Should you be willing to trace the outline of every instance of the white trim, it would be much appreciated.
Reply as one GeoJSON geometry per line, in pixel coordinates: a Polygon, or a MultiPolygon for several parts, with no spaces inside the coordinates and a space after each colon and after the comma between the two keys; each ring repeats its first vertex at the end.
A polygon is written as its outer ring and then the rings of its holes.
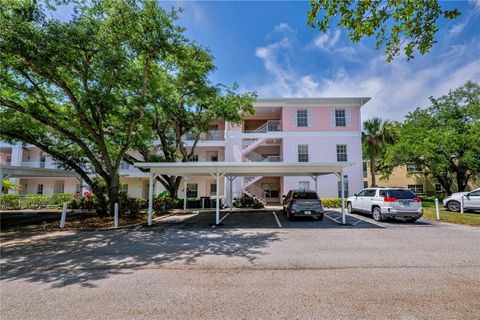
{"type": "Polygon", "coordinates": [[[300,131],[284,131],[261,133],[244,133],[240,132],[230,133],[229,139],[245,139],[252,138],[250,139],[268,138],[266,139],[275,138],[343,138],[347,137],[356,138],[361,137],[361,131],[342,131],[338,130],[322,131],[315,131],[304,130],[300,131]]]}
{"type": "Polygon", "coordinates": [[[330,107],[334,106],[353,107],[361,107],[371,99],[370,97],[337,97],[339,98],[331,97],[325,97],[323,98],[260,98],[256,100],[253,107],[330,107]]]}

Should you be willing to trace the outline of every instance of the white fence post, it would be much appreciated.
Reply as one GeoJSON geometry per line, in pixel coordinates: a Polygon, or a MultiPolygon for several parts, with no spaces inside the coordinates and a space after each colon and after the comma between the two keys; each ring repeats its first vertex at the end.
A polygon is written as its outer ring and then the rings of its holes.
{"type": "Polygon", "coordinates": [[[436,214],[437,221],[438,220],[440,220],[440,213],[439,202],[438,198],[435,198],[436,214]]]}
{"type": "Polygon", "coordinates": [[[118,203],[115,203],[114,206],[114,224],[115,228],[118,228],[118,221],[119,223],[118,218],[119,220],[118,213],[118,203]]]}
{"type": "Polygon", "coordinates": [[[60,228],[63,229],[65,225],[66,219],[67,203],[68,202],[64,202],[62,210],[62,212],[60,224],[60,228]]]}
{"type": "Polygon", "coordinates": [[[461,212],[463,215],[464,211],[464,197],[462,194],[460,206],[461,206],[461,212]]]}

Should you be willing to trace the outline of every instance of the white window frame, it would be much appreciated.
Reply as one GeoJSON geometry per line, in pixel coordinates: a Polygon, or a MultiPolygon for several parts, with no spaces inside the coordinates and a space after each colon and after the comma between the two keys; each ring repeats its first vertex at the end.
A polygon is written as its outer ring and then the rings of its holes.
{"type": "Polygon", "coordinates": [[[420,184],[416,185],[411,184],[413,185],[408,185],[408,189],[414,193],[417,194],[424,194],[424,185],[420,184]]]}
{"type": "Polygon", "coordinates": [[[346,110],[344,109],[335,109],[335,126],[338,127],[345,127],[346,125],[346,110]]]}
{"type": "Polygon", "coordinates": [[[348,108],[332,108],[331,111],[331,126],[333,127],[348,127],[352,125],[352,110],[348,108]],[[337,110],[344,110],[345,121],[345,125],[339,125],[337,126],[337,110]]]}
{"type": "Polygon", "coordinates": [[[297,158],[298,162],[309,162],[309,151],[308,144],[297,145],[297,152],[298,156],[297,158]],[[301,158],[301,157],[305,157],[306,158],[301,158]],[[302,159],[304,160],[301,160],[302,159]]]}
{"type": "Polygon", "coordinates": [[[296,126],[299,127],[308,127],[308,110],[306,109],[299,109],[297,110],[296,111],[296,126]]]}
{"type": "Polygon", "coordinates": [[[44,190],[44,184],[38,184],[37,187],[37,194],[43,194],[44,190]]]}
{"type": "Polygon", "coordinates": [[[189,162],[198,162],[199,160],[199,155],[197,154],[193,154],[189,162]]]}
{"type": "Polygon", "coordinates": [[[348,148],[347,144],[337,144],[336,146],[336,150],[337,162],[348,162],[348,148]],[[343,150],[338,150],[341,148],[343,148],[344,146],[344,153],[343,150]],[[342,151],[340,152],[338,151],[342,151]]]}

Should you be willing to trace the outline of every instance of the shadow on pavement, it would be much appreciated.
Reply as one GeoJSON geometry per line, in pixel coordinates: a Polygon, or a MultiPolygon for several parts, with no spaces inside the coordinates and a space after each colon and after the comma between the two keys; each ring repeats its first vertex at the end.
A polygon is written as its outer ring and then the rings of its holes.
{"type": "Polygon", "coordinates": [[[239,232],[209,228],[202,230],[161,229],[152,228],[135,231],[122,230],[105,232],[60,232],[55,235],[38,234],[29,238],[10,240],[1,244],[1,281],[9,281],[18,280],[48,283],[55,287],[62,287],[76,284],[86,287],[95,287],[94,281],[104,279],[117,274],[129,274],[128,269],[165,266],[170,263],[192,264],[204,256],[220,256],[224,258],[242,258],[252,263],[265,253],[261,250],[279,238],[275,232],[239,232]]]}

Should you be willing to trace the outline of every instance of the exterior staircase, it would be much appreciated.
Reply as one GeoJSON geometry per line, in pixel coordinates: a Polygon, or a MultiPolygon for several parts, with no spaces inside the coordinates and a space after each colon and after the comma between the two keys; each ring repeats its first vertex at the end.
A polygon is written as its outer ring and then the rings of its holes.
{"type": "Polygon", "coordinates": [[[259,146],[263,144],[266,140],[267,139],[262,138],[259,138],[255,139],[245,139],[243,140],[242,149],[242,156],[244,156],[252,151],[259,146]]]}
{"type": "Polygon", "coordinates": [[[266,194],[264,190],[257,186],[252,184],[253,185],[248,186],[247,188],[243,189],[243,193],[250,197],[255,199],[261,202],[265,205],[266,205],[266,194]]]}

